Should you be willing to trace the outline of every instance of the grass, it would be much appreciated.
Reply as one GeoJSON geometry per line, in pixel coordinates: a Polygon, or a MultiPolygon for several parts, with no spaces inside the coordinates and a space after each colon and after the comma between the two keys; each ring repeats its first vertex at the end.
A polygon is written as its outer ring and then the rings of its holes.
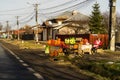
{"type": "Polygon", "coordinates": [[[112,62],[106,61],[108,62],[104,61],[106,62],[102,61],[103,62],[99,61],[93,61],[85,60],[81,58],[75,58],[70,61],[77,66],[79,67],[77,68],[81,68],[80,69],[88,71],[99,75],[103,77],[105,77],[109,80],[120,80],[120,75],[119,77],[120,73],[120,62],[119,61],[117,62],[112,62]]]}
{"type": "Polygon", "coordinates": [[[38,43],[37,43],[33,40],[29,40],[25,41],[19,40],[20,41],[16,40],[12,40],[6,39],[4,41],[11,44],[19,46],[20,49],[44,49],[45,47],[45,45],[38,43]]]}

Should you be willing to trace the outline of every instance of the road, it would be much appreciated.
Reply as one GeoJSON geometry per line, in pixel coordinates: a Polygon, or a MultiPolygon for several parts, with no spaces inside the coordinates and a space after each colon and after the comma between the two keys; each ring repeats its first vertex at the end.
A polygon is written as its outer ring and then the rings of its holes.
{"type": "MultiPolygon", "coordinates": [[[[6,47],[13,52],[15,52],[13,53],[20,57],[20,59],[21,59],[35,70],[37,73],[41,74],[44,79],[45,80],[93,80],[95,79],[91,77],[93,76],[88,74],[87,76],[86,72],[85,72],[82,70],[77,69],[73,66],[72,68],[72,64],[66,63],[66,60],[65,62],[63,61],[64,62],[59,61],[61,62],[57,61],[51,61],[50,57],[49,56],[45,56],[44,52],[40,51],[42,50],[26,49],[20,49],[19,46],[10,44],[11,43],[6,43],[2,41],[1,40],[1,44],[6,47]]],[[[27,79],[30,80],[35,80],[33,79],[27,79]]],[[[22,79],[20,80],[25,80],[23,79],[22,79]]],[[[15,80],[17,80],[16,78],[15,80]]]]}
{"type": "Polygon", "coordinates": [[[17,60],[14,56],[9,53],[11,52],[9,52],[2,47],[1,48],[1,43],[0,46],[0,80],[41,80],[43,79],[39,79],[35,76],[34,76],[32,72],[31,72],[17,60]]]}

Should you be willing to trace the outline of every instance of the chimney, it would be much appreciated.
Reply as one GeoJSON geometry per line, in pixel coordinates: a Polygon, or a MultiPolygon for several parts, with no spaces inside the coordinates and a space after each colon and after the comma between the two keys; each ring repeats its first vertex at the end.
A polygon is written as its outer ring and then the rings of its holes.
{"type": "Polygon", "coordinates": [[[74,15],[78,14],[78,11],[74,10],[73,9],[72,15],[74,15]]]}

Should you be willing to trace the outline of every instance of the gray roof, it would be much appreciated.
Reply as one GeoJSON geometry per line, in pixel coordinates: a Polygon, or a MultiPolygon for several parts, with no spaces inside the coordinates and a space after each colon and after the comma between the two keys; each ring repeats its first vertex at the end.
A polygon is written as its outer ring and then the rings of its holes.
{"type": "Polygon", "coordinates": [[[80,13],[76,13],[78,14],[73,15],[69,18],[65,21],[86,21],[90,18],[89,17],[80,13]]]}
{"type": "Polygon", "coordinates": [[[72,12],[68,11],[65,12],[61,14],[54,18],[66,18],[67,20],[65,21],[85,21],[89,19],[89,17],[85,15],[78,12],[78,13],[73,15],[72,12]]]}
{"type": "Polygon", "coordinates": [[[67,18],[68,19],[71,15],[72,17],[72,12],[68,11],[64,12],[54,18],[67,18]]]}

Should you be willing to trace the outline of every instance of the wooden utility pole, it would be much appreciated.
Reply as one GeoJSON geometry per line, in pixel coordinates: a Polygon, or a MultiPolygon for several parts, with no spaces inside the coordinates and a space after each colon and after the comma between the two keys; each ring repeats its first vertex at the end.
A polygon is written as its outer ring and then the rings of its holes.
{"type": "MultiPolygon", "coordinates": [[[[35,40],[37,43],[39,40],[39,33],[38,29],[39,31],[38,19],[38,5],[40,4],[35,3],[37,4],[32,4],[35,8],[35,16],[36,26],[34,30],[35,40]]],[[[30,4],[29,2],[28,4],[30,4]]]]}
{"type": "Polygon", "coordinates": [[[116,0],[109,0],[110,6],[110,12],[109,19],[110,17],[109,22],[109,47],[111,51],[115,51],[115,37],[116,23],[116,0]]]}
{"type": "Polygon", "coordinates": [[[35,15],[36,22],[36,26],[35,37],[37,43],[39,40],[39,31],[38,18],[38,4],[34,4],[35,6],[35,11],[36,17],[35,15]]]}
{"type": "Polygon", "coordinates": [[[6,21],[7,25],[6,29],[7,35],[8,40],[9,38],[9,21],[6,21]]]}
{"type": "Polygon", "coordinates": [[[19,19],[18,21],[19,16],[16,16],[17,20],[17,28],[18,32],[17,35],[18,35],[17,39],[20,40],[19,29],[19,19]]]}

